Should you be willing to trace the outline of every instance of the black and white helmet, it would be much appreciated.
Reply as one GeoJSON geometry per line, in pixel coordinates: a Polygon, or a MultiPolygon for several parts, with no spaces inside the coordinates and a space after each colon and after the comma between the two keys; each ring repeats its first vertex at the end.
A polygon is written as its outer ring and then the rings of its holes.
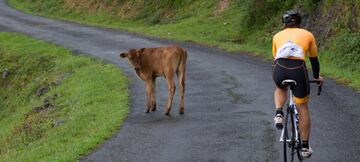
{"type": "Polygon", "coordinates": [[[292,22],[296,23],[297,24],[301,24],[301,16],[298,12],[293,10],[288,10],[290,11],[286,11],[283,15],[282,18],[282,22],[286,24],[292,22]]]}

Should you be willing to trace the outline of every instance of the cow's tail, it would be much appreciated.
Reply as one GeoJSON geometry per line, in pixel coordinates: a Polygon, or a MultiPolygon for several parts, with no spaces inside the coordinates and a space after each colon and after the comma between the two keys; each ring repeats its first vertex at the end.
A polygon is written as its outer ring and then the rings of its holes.
{"type": "Polygon", "coordinates": [[[184,77],[185,75],[186,68],[187,54],[187,50],[182,48],[180,48],[182,51],[182,55],[181,53],[180,58],[177,71],[179,73],[183,73],[184,77]]]}
{"type": "Polygon", "coordinates": [[[185,79],[186,67],[187,55],[187,51],[185,49],[181,48],[182,52],[181,52],[179,64],[177,72],[179,88],[180,92],[179,94],[180,100],[180,108],[179,113],[182,114],[184,113],[184,105],[185,87],[185,79]]]}

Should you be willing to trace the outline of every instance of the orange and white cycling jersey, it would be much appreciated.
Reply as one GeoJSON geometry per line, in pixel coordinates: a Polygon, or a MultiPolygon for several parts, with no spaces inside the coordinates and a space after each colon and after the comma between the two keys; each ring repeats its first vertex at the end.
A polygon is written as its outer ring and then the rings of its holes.
{"type": "Polygon", "coordinates": [[[287,28],[279,32],[273,37],[272,50],[273,55],[274,59],[275,60],[279,58],[283,58],[296,59],[305,60],[305,56],[307,52],[309,53],[309,57],[317,57],[317,47],[315,39],[312,33],[304,29],[298,28],[287,28]]]}

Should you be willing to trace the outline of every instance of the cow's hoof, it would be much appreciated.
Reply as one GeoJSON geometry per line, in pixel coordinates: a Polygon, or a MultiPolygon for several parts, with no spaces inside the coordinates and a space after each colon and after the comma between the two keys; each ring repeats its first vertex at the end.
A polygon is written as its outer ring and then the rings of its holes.
{"type": "Polygon", "coordinates": [[[156,107],[154,107],[150,110],[152,111],[156,111],[156,107]]]}
{"type": "Polygon", "coordinates": [[[144,113],[149,113],[149,110],[145,110],[144,113]]]}
{"type": "Polygon", "coordinates": [[[184,114],[184,107],[180,107],[179,112],[180,115],[184,114]]]}
{"type": "Polygon", "coordinates": [[[166,112],[165,114],[166,116],[170,116],[170,112],[166,112]]]}

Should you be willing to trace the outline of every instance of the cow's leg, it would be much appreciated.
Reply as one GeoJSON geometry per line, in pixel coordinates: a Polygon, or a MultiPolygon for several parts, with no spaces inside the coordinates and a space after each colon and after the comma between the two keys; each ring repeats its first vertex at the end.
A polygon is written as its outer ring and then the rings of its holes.
{"type": "Polygon", "coordinates": [[[180,105],[179,114],[184,114],[184,104],[185,86],[185,81],[186,67],[187,55],[187,51],[185,50],[182,51],[184,52],[181,58],[179,66],[177,70],[178,81],[179,83],[180,91],[179,95],[180,99],[180,105]]]}
{"type": "Polygon", "coordinates": [[[151,91],[152,87],[151,89],[152,85],[152,80],[150,79],[151,80],[146,80],[145,83],[147,98],[147,103],[144,111],[145,113],[149,113],[151,105],[151,93],[152,89],[151,91]]]}
{"type": "Polygon", "coordinates": [[[151,97],[151,111],[156,111],[156,99],[155,95],[156,93],[155,94],[156,87],[155,89],[156,81],[156,77],[154,77],[152,78],[151,97]]]}
{"type": "Polygon", "coordinates": [[[176,87],[175,88],[175,84],[173,78],[173,71],[172,73],[168,73],[168,75],[166,75],[166,77],[168,88],[168,99],[165,111],[165,115],[169,115],[170,113],[171,108],[174,95],[176,87]]]}
{"type": "Polygon", "coordinates": [[[178,70],[177,73],[178,79],[179,89],[180,105],[179,114],[184,114],[184,102],[185,86],[185,67],[183,68],[178,70]]]}

